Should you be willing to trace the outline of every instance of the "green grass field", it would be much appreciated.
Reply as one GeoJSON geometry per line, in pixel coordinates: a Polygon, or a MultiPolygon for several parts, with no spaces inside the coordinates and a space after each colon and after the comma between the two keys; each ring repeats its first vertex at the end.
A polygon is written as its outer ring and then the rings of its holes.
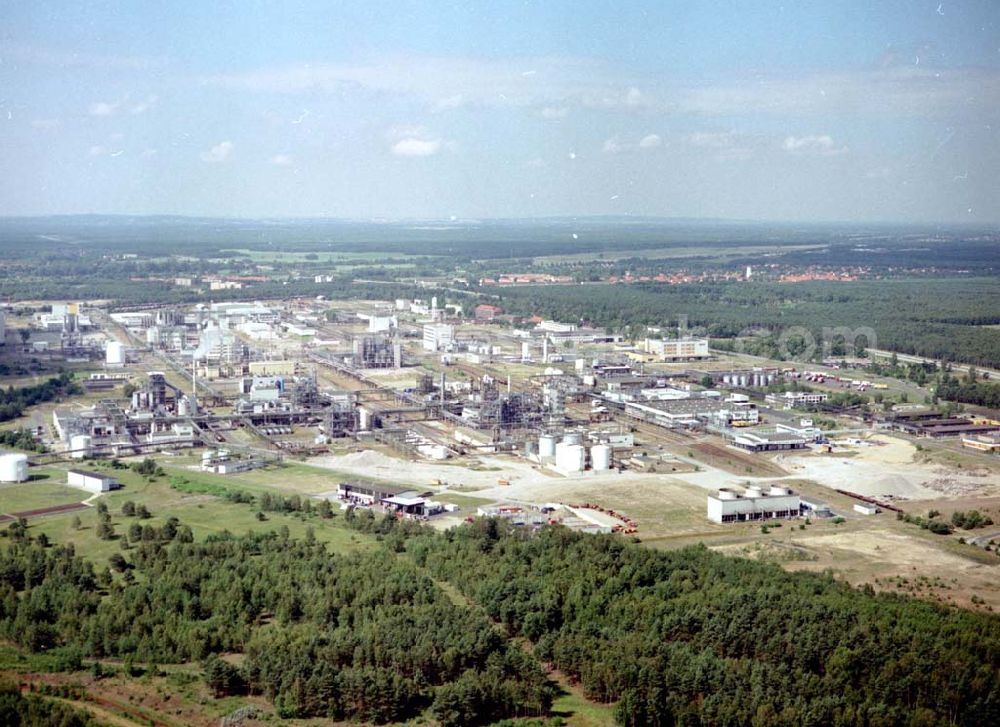
{"type": "MultiPolygon", "coordinates": [[[[257,520],[257,505],[233,503],[221,497],[227,490],[239,490],[257,496],[264,492],[305,495],[332,490],[341,479],[336,473],[295,463],[232,476],[224,476],[190,470],[183,466],[183,461],[161,458],[165,475],[148,479],[129,469],[115,469],[103,461],[87,462],[87,468],[107,472],[119,479],[124,487],[100,497],[108,504],[117,535],[126,534],[133,521],[160,527],[170,515],[190,526],[197,540],[227,530],[237,534],[286,528],[293,537],[301,538],[311,526],[318,541],[329,543],[334,550],[344,551],[368,547],[374,542],[371,538],[342,527],[339,511],[331,521],[296,513],[267,512],[264,521],[257,520]],[[154,517],[144,520],[122,516],[121,508],[125,501],[145,505],[154,517]]],[[[30,520],[32,534],[44,533],[55,543],[72,543],[80,554],[100,562],[121,549],[120,540],[103,541],[96,537],[97,514],[95,508],[30,520]],[[79,529],[73,526],[77,517],[81,523],[79,529]]],[[[59,484],[65,481],[65,470],[54,466],[32,470],[33,474],[44,473],[47,480],[0,488],[0,512],[18,511],[84,500],[89,493],[59,484]]]]}
{"type": "MultiPolygon", "coordinates": [[[[0,512],[7,513],[20,512],[83,501],[90,494],[80,489],[68,487],[61,483],[66,477],[46,477],[42,479],[33,480],[26,483],[13,485],[0,485],[0,512]]],[[[37,471],[32,469],[32,475],[37,476],[37,471]]]]}

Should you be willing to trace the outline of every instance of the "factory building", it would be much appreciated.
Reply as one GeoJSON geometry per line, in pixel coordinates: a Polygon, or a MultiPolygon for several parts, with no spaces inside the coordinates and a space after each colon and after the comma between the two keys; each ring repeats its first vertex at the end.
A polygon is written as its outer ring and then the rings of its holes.
{"type": "Polygon", "coordinates": [[[664,361],[673,360],[695,360],[710,357],[708,340],[697,338],[665,339],[647,339],[643,341],[642,349],[645,353],[653,355],[664,361]]]}
{"type": "Polygon", "coordinates": [[[742,494],[728,488],[720,489],[717,495],[707,495],[707,518],[716,523],[725,523],[768,520],[772,519],[798,517],[800,512],[800,496],[789,489],[777,486],[770,487],[766,492],[757,486],[750,486],[742,494]]]}
{"type": "Polygon", "coordinates": [[[967,448],[989,453],[1000,452],[1000,436],[981,436],[967,436],[962,438],[962,446],[967,448]]]}
{"type": "Polygon", "coordinates": [[[475,307],[474,312],[475,321],[492,321],[498,316],[503,314],[503,309],[498,306],[487,304],[482,304],[475,307]]]}
{"type": "Polygon", "coordinates": [[[398,322],[396,316],[381,316],[375,315],[367,316],[360,313],[358,318],[367,319],[369,333],[384,333],[398,327],[398,322]]]}
{"type": "Polygon", "coordinates": [[[446,350],[453,345],[454,339],[454,326],[447,324],[431,323],[423,325],[423,349],[429,351],[439,351],[446,350]]]}
{"type": "Polygon", "coordinates": [[[718,397],[706,397],[702,396],[674,400],[650,401],[625,401],[625,414],[663,427],[694,426],[706,421],[722,426],[752,426],[759,423],[759,411],[753,402],[735,399],[722,400],[718,397]]]}
{"type": "Polygon", "coordinates": [[[774,393],[766,395],[765,400],[769,405],[787,410],[789,409],[817,405],[824,403],[828,400],[828,394],[821,392],[789,391],[780,393],[774,393]]]}
{"type": "Polygon", "coordinates": [[[268,361],[258,361],[250,362],[248,366],[249,372],[252,376],[295,376],[298,372],[298,362],[291,360],[272,360],[268,361]]]}
{"type": "Polygon", "coordinates": [[[784,432],[742,431],[733,438],[733,444],[738,447],[753,452],[778,451],[800,449],[806,448],[807,439],[803,436],[790,432],[784,432]]]}

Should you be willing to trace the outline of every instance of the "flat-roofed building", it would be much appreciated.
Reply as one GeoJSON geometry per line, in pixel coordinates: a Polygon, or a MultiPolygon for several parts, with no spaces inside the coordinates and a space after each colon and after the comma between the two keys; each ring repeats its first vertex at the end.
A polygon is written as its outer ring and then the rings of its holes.
{"type": "Polygon", "coordinates": [[[766,395],[765,400],[767,404],[785,409],[789,409],[806,406],[813,406],[825,403],[828,399],[828,394],[821,392],[788,391],[780,393],[774,393],[766,395]]]}
{"type": "Polygon", "coordinates": [[[734,437],[733,444],[740,448],[755,452],[790,450],[795,449],[804,449],[807,444],[807,439],[801,435],[785,432],[742,431],[734,437]]]}
{"type": "Polygon", "coordinates": [[[77,487],[93,493],[107,492],[119,488],[120,484],[117,479],[109,475],[102,473],[90,471],[72,469],[67,472],[67,481],[70,486],[77,487]]]}
{"type": "Polygon", "coordinates": [[[694,360],[706,358],[710,356],[708,339],[696,338],[664,339],[652,339],[646,338],[643,343],[642,349],[645,353],[653,355],[662,360],[694,360]]]}
{"type": "Polygon", "coordinates": [[[707,495],[707,518],[717,523],[724,523],[794,518],[800,515],[800,495],[787,488],[773,485],[765,491],[761,487],[751,486],[741,493],[729,488],[720,489],[716,495],[707,495]]]}

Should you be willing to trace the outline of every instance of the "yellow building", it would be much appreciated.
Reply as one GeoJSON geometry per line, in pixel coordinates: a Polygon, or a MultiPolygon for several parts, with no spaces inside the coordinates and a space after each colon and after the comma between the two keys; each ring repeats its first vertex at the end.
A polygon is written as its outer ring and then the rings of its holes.
{"type": "Polygon", "coordinates": [[[983,452],[992,453],[1000,451],[1000,437],[994,436],[974,436],[972,437],[964,437],[962,441],[964,447],[983,452]]]}

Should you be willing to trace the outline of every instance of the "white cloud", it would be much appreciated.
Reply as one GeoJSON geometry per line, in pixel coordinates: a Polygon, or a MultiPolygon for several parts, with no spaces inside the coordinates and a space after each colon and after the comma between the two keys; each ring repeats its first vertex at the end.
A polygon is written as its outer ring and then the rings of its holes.
{"type": "Polygon", "coordinates": [[[398,156],[413,157],[424,157],[431,156],[438,153],[442,148],[443,144],[440,139],[425,139],[413,137],[409,137],[398,140],[391,148],[392,153],[398,156]]]}
{"type": "Polygon", "coordinates": [[[110,116],[116,113],[120,106],[120,102],[111,102],[99,101],[91,104],[89,108],[89,114],[93,116],[105,117],[110,116]]]}
{"type": "Polygon", "coordinates": [[[14,44],[6,48],[6,55],[13,59],[27,64],[56,67],[62,70],[69,68],[87,68],[108,71],[146,70],[163,67],[168,64],[168,60],[164,57],[122,56],[94,54],[76,51],[64,51],[21,44],[14,44]]]}
{"type": "Polygon", "coordinates": [[[626,149],[622,144],[617,136],[605,140],[602,146],[602,152],[609,154],[616,154],[620,153],[626,149]]]}
{"type": "Polygon", "coordinates": [[[793,153],[812,153],[827,156],[839,155],[847,152],[847,146],[837,146],[830,135],[825,135],[787,136],[782,143],[783,150],[793,153]]]}
{"type": "Polygon", "coordinates": [[[149,95],[145,100],[134,103],[129,106],[129,113],[135,115],[141,114],[150,109],[158,101],[158,97],[155,95],[149,95]]]}
{"type": "Polygon", "coordinates": [[[686,139],[689,144],[697,147],[716,148],[716,149],[729,147],[733,145],[734,135],[732,132],[695,132],[687,135],[686,139]]]}
{"type": "Polygon", "coordinates": [[[59,119],[35,119],[30,122],[31,127],[38,130],[52,130],[57,129],[61,125],[59,119]]]}
{"type": "Polygon", "coordinates": [[[762,138],[732,131],[721,132],[715,131],[700,131],[688,134],[684,139],[690,146],[711,152],[716,161],[742,161],[752,157],[755,149],[764,142],[762,138]]]}
{"type": "Polygon", "coordinates": [[[207,76],[202,79],[202,84],[255,92],[296,94],[322,92],[334,94],[373,92],[422,99],[433,109],[450,108],[459,103],[463,106],[534,106],[554,109],[556,119],[568,106],[617,107],[643,102],[642,93],[604,64],[589,59],[548,57],[495,59],[409,55],[391,55],[360,63],[324,63],[266,68],[244,73],[207,76]]]}
{"type": "Polygon", "coordinates": [[[219,163],[224,162],[230,158],[234,148],[234,144],[227,140],[215,145],[207,151],[201,153],[200,157],[203,161],[211,163],[219,163]]]}
{"type": "Polygon", "coordinates": [[[549,120],[556,120],[566,118],[569,113],[569,107],[545,107],[540,112],[542,117],[549,120]]]}
{"type": "Polygon", "coordinates": [[[547,162],[543,158],[538,157],[527,160],[524,164],[525,167],[531,169],[542,169],[548,166],[547,162]]]}
{"type": "Polygon", "coordinates": [[[88,152],[90,157],[96,157],[105,156],[109,154],[109,150],[107,147],[100,145],[94,145],[90,147],[88,152]]]}
{"type": "Polygon", "coordinates": [[[461,107],[464,103],[464,99],[463,94],[459,93],[440,99],[437,103],[435,107],[437,111],[442,111],[454,109],[461,107]]]}
{"type": "Polygon", "coordinates": [[[293,164],[293,160],[291,156],[286,154],[277,154],[270,157],[270,162],[272,165],[284,167],[290,166],[293,164]]]}
{"type": "Polygon", "coordinates": [[[396,95],[423,101],[431,108],[449,108],[460,100],[462,106],[538,107],[545,118],[561,118],[562,109],[585,108],[628,111],[643,109],[658,113],[721,116],[760,114],[783,116],[820,116],[849,109],[856,115],[941,116],[969,113],[974,110],[991,112],[1000,105],[1000,72],[996,69],[929,66],[892,66],[855,71],[749,76],[745,78],[686,81],[664,74],[639,76],[609,63],[577,57],[547,57],[471,58],[398,55],[372,59],[361,63],[326,63],[266,68],[244,73],[203,77],[203,84],[254,92],[298,94],[309,93],[396,95]],[[525,66],[535,72],[525,76],[525,66]]]}
{"type": "Polygon", "coordinates": [[[154,148],[146,148],[139,154],[140,158],[145,159],[152,159],[158,155],[158,150],[154,148]]]}
{"type": "Polygon", "coordinates": [[[604,141],[602,147],[602,151],[607,154],[618,154],[626,152],[632,152],[636,150],[646,150],[659,147],[663,145],[662,138],[656,134],[649,134],[642,137],[636,142],[630,142],[622,141],[617,135],[604,141]]]}

